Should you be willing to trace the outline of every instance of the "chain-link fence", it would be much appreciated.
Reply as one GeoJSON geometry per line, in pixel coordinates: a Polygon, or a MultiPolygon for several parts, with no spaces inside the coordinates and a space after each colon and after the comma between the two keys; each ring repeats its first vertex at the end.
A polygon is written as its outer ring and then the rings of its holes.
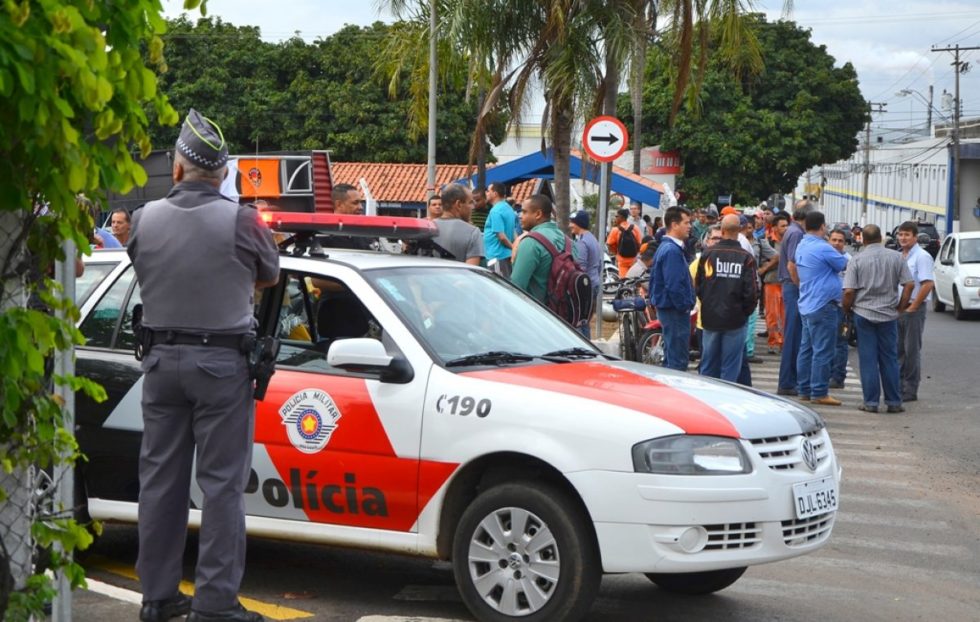
{"type": "MultiPolygon", "coordinates": [[[[0,503],[0,602],[0,613],[4,610],[11,590],[23,589],[27,580],[32,573],[33,543],[31,536],[31,525],[34,514],[32,495],[33,468],[16,468],[9,474],[0,469],[0,485],[7,498],[0,503]]],[[[0,313],[26,304],[26,295],[22,276],[11,277],[12,268],[21,262],[23,250],[11,248],[19,242],[25,215],[20,211],[9,212],[0,212],[0,256],[3,260],[0,274],[7,275],[3,285],[3,294],[0,300],[0,313]]],[[[0,443],[0,454],[8,454],[7,449],[0,443]]]]}

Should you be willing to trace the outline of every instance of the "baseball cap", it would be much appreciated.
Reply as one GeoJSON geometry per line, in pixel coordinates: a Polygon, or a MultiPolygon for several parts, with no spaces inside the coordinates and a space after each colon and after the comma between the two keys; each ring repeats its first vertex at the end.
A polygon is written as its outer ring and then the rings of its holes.
{"type": "Polygon", "coordinates": [[[738,215],[738,212],[734,207],[730,206],[725,206],[721,211],[721,215],[725,216],[728,215],[738,215]]]}
{"type": "Polygon", "coordinates": [[[749,225],[750,222],[747,216],[743,215],[739,215],[739,225],[742,229],[743,228],[749,225]]]}
{"type": "Polygon", "coordinates": [[[746,208],[743,212],[743,215],[747,217],[752,217],[756,215],[757,211],[755,208],[754,208],[748,207],[750,208],[746,208]]]}
{"type": "Polygon", "coordinates": [[[717,208],[713,203],[705,209],[705,216],[713,218],[719,218],[719,213],[717,208]]]}

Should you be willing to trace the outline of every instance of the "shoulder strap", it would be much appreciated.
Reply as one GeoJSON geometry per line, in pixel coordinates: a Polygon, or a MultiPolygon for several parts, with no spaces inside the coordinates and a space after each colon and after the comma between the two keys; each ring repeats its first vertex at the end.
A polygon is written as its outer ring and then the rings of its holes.
{"type": "MultiPolygon", "coordinates": [[[[529,237],[537,241],[550,253],[553,258],[561,253],[556,248],[550,241],[541,234],[536,232],[529,232],[528,237],[529,237]]],[[[568,244],[568,239],[566,235],[566,244],[568,244]]]]}

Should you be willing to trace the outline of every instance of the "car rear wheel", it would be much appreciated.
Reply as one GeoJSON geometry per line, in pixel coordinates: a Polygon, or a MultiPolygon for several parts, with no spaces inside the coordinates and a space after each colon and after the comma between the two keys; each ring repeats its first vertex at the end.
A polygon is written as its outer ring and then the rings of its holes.
{"type": "Polygon", "coordinates": [[[456,583],[465,603],[478,620],[489,622],[514,621],[579,620],[587,614],[596,595],[601,577],[601,568],[595,542],[583,511],[566,493],[552,486],[524,481],[498,485],[482,493],[464,512],[457,526],[453,546],[453,564],[456,583]]]}
{"type": "Polygon", "coordinates": [[[963,320],[967,319],[967,313],[962,307],[961,303],[960,298],[956,289],[954,287],[953,292],[953,313],[956,320],[963,320]]]}
{"type": "Polygon", "coordinates": [[[938,312],[944,312],[946,307],[944,303],[940,301],[936,292],[935,291],[932,293],[933,299],[933,311],[938,312]]]}
{"type": "Polygon", "coordinates": [[[692,595],[702,595],[712,593],[723,589],[735,583],[746,571],[746,566],[728,569],[689,573],[646,573],[647,577],[660,588],[673,593],[692,595]]]}

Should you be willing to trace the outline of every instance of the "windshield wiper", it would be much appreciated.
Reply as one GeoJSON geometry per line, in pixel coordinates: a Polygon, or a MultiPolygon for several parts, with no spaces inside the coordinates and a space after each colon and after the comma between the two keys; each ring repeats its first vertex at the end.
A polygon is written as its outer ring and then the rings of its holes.
{"type": "Polygon", "coordinates": [[[527,354],[503,351],[489,351],[487,352],[469,355],[449,360],[445,364],[447,367],[491,364],[501,365],[528,361],[533,360],[535,356],[527,354]]]}
{"type": "Polygon", "coordinates": [[[539,356],[543,357],[571,357],[594,358],[601,355],[600,353],[583,347],[573,347],[569,348],[552,351],[539,356]]]}

